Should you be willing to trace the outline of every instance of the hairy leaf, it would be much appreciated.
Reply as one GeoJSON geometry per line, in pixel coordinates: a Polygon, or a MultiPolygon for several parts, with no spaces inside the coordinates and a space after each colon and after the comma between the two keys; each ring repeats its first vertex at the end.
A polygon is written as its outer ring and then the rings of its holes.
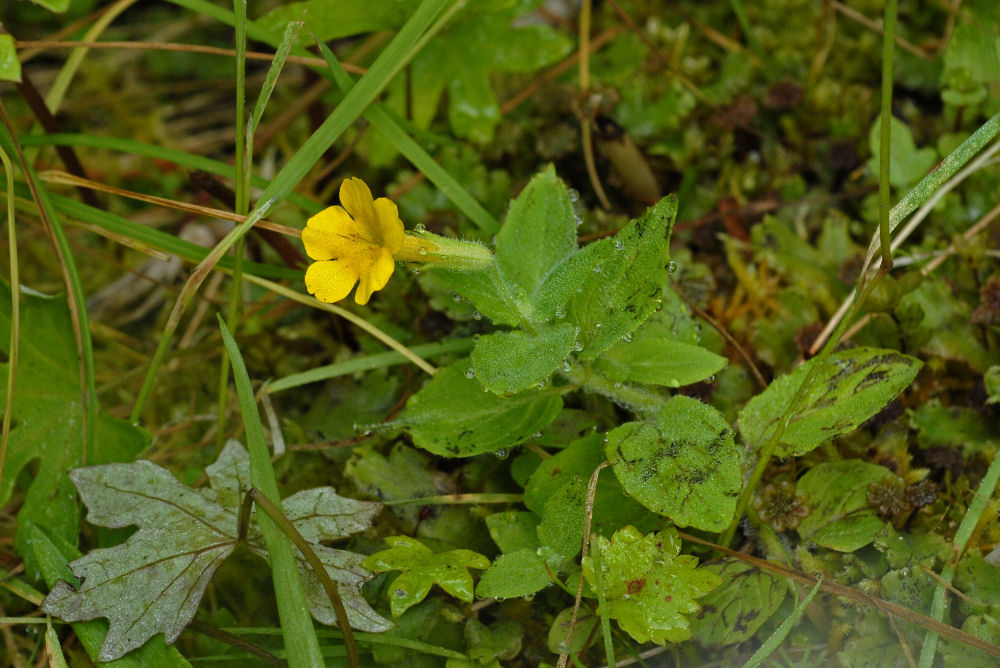
{"type": "Polygon", "coordinates": [[[669,517],[679,526],[692,526],[710,531],[721,531],[732,521],[740,486],[739,453],[734,442],[733,431],[714,408],[686,396],[675,396],[670,400],[654,422],[629,422],[610,432],[605,445],[605,452],[625,490],[650,510],[669,517]]]}
{"type": "Polygon", "coordinates": [[[591,245],[605,247],[606,259],[589,273],[570,302],[569,319],[581,328],[580,339],[583,345],[580,357],[584,359],[594,359],[624,337],[635,331],[660,305],[660,294],[668,279],[669,239],[677,209],[676,197],[668,196],[646,211],[644,215],[623,229],[612,239],[606,239],[591,245]]]}
{"type": "Polygon", "coordinates": [[[699,612],[701,606],[695,601],[723,582],[718,575],[698,566],[697,557],[680,554],[681,543],[673,527],[657,533],[644,535],[632,526],[625,526],[610,539],[595,537],[590,556],[582,560],[584,577],[594,590],[603,593],[607,601],[607,613],[638,642],[654,642],[660,644],[683,641],[691,637],[687,615],[699,612]]]}
{"type": "MultiPolygon", "coordinates": [[[[157,633],[163,632],[167,643],[173,643],[195,613],[206,586],[222,562],[237,546],[239,504],[249,484],[249,458],[240,443],[229,441],[215,464],[206,469],[212,486],[208,489],[192,489],[178,482],[169,471],[147,461],[89,467],[71,471],[71,477],[89,511],[89,522],[111,528],[138,526],[139,530],[118,546],[94,550],[69,564],[73,574],[82,582],[77,588],[61,580],[54,586],[42,606],[46,612],[71,622],[107,616],[110,626],[100,653],[101,662],[115,659],[138,647],[157,633]]],[[[309,541],[337,539],[368,527],[381,504],[357,501],[338,496],[331,488],[319,488],[295,494],[285,502],[289,518],[309,541]]],[[[316,544],[312,546],[338,586],[352,625],[367,631],[385,630],[390,625],[370,608],[359,591],[371,574],[360,566],[361,556],[316,544]]],[[[298,565],[314,616],[323,623],[336,623],[333,610],[320,583],[299,552],[298,565]]],[[[251,550],[266,559],[266,552],[257,526],[251,523],[246,540],[251,550]]]]}
{"type": "Polygon", "coordinates": [[[497,558],[489,569],[484,572],[476,588],[476,595],[482,598],[492,597],[499,600],[518,597],[531,596],[552,583],[551,577],[546,569],[545,562],[538,554],[536,549],[525,548],[504,554],[497,558]]]}
{"type": "MultiPolygon", "coordinates": [[[[910,383],[923,365],[918,359],[894,351],[862,347],[833,353],[826,360],[782,436],[776,453],[781,456],[805,454],[830,438],[851,431],[880,411],[910,383]]],[[[754,450],[772,437],[806,376],[816,363],[822,361],[817,358],[804,364],[791,373],[774,380],[765,391],[750,400],[739,414],[740,431],[747,446],[754,450]]]]}
{"type": "Polygon", "coordinates": [[[377,573],[393,570],[403,571],[388,588],[392,614],[395,618],[425,598],[433,585],[437,584],[449,594],[467,603],[473,600],[473,583],[468,568],[485,569],[491,564],[486,557],[474,551],[463,549],[452,550],[436,554],[416,539],[405,536],[390,536],[385,539],[391,548],[364,558],[363,565],[377,573]]]}
{"type": "Polygon", "coordinates": [[[645,338],[634,341],[622,341],[603,353],[595,363],[595,368],[613,381],[647,383],[677,388],[707,379],[723,369],[728,363],[727,359],[701,347],[664,338],[645,338]]]}
{"type": "Polygon", "coordinates": [[[576,327],[563,323],[534,334],[519,330],[508,332],[497,332],[480,338],[472,354],[473,369],[479,382],[487,389],[496,394],[503,395],[513,394],[536,386],[550,377],[564,359],[570,354],[576,334],[576,327]]]}
{"type": "Polygon", "coordinates": [[[551,389],[526,391],[509,398],[501,398],[483,389],[475,379],[468,358],[438,372],[422,389],[408,400],[406,409],[400,418],[400,423],[408,428],[416,445],[438,455],[450,457],[465,457],[510,447],[527,439],[555,418],[562,406],[561,396],[551,389]]]}

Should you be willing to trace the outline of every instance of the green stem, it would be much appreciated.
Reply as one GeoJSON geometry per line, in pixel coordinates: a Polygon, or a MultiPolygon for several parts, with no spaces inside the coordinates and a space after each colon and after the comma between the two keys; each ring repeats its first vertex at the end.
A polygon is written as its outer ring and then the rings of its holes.
{"type": "Polygon", "coordinates": [[[573,384],[588,391],[605,396],[621,406],[642,417],[650,417],[660,412],[668,400],[657,393],[634,385],[613,381],[595,372],[587,366],[572,362],[570,369],[560,373],[573,384]]]}
{"type": "Polygon", "coordinates": [[[0,160],[3,164],[6,175],[7,189],[8,242],[9,250],[11,302],[12,306],[8,358],[8,366],[5,408],[0,436],[0,487],[2,487],[3,476],[12,418],[16,372],[18,364],[20,318],[20,287],[15,218],[14,191],[14,172],[13,165],[6,151],[0,148],[0,160]]]}
{"type": "Polygon", "coordinates": [[[890,240],[890,205],[891,126],[892,116],[893,64],[897,7],[897,0],[886,0],[884,14],[883,55],[881,88],[879,206],[880,215],[879,232],[882,260],[882,267],[888,270],[892,268],[892,262],[890,240]]]}

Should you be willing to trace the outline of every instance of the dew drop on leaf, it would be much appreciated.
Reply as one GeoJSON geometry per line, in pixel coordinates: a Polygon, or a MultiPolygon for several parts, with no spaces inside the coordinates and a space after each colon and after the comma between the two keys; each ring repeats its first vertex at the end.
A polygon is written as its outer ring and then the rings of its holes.
{"type": "Polygon", "coordinates": [[[476,320],[482,320],[483,316],[481,312],[477,311],[473,313],[473,318],[476,320]]]}
{"type": "Polygon", "coordinates": [[[426,230],[426,226],[422,224],[418,224],[414,227],[414,231],[419,233],[427,231],[426,230]]]}
{"type": "Polygon", "coordinates": [[[475,377],[475,373],[474,369],[470,367],[465,372],[465,377],[471,379],[475,377]]]}
{"type": "Polygon", "coordinates": [[[615,249],[620,251],[624,249],[624,241],[620,239],[619,239],[615,241],[614,245],[615,249]]]}
{"type": "Polygon", "coordinates": [[[668,272],[672,274],[676,272],[677,268],[677,263],[673,261],[670,261],[667,267],[668,272]]]}

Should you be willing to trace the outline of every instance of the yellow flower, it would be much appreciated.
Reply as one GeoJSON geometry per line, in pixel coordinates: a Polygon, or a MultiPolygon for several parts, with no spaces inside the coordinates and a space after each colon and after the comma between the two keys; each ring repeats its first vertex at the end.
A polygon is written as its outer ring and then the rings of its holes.
{"type": "Polygon", "coordinates": [[[340,200],[343,206],[331,206],[309,219],[302,233],[302,238],[306,252],[315,262],[308,267],[305,276],[306,289],[320,301],[331,303],[341,300],[348,295],[356,283],[355,301],[362,306],[368,302],[372,293],[385,287],[394,270],[396,257],[403,248],[405,235],[396,204],[383,196],[374,201],[367,185],[358,178],[344,179],[340,189],[340,200]]]}

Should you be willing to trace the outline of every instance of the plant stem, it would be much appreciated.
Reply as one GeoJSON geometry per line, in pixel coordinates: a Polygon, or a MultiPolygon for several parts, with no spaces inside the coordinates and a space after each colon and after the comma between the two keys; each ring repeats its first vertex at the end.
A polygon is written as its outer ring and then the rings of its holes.
{"type": "Polygon", "coordinates": [[[883,61],[882,66],[880,131],[879,220],[879,233],[883,267],[889,271],[892,267],[890,236],[890,187],[891,139],[894,41],[896,24],[897,0],[887,0],[885,5],[883,43],[883,61]]]}

